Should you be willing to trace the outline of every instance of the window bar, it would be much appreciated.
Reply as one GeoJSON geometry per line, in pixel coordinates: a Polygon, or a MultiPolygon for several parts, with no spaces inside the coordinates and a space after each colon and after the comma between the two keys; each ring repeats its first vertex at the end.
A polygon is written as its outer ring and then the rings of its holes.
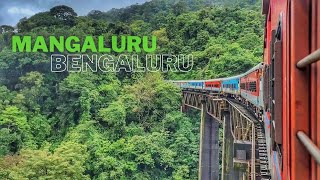
{"type": "Polygon", "coordinates": [[[303,131],[299,131],[297,134],[298,138],[302,143],[308,151],[318,164],[320,164],[320,150],[312,141],[303,131]]]}
{"type": "Polygon", "coordinates": [[[319,49],[315,51],[310,54],[298,62],[297,65],[298,68],[304,68],[313,63],[318,61],[319,59],[320,61],[320,49],[319,49]]]}

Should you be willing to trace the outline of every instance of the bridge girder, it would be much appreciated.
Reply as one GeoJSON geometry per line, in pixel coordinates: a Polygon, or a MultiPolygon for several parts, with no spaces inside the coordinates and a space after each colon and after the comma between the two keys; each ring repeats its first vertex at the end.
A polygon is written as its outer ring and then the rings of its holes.
{"type": "Polygon", "coordinates": [[[232,134],[235,141],[247,143],[252,141],[252,127],[254,124],[252,120],[251,120],[236,107],[230,104],[230,102],[224,98],[221,98],[220,94],[207,94],[207,92],[197,91],[199,92],[189,91],[183,91],[182,106],[185,106],[200,110],[204,107],[206,112],[215,119],[219,121],[219,123],[223,124],[223,112],[228,111],[230,112],[232,121],[231,120],[232,134]]]}

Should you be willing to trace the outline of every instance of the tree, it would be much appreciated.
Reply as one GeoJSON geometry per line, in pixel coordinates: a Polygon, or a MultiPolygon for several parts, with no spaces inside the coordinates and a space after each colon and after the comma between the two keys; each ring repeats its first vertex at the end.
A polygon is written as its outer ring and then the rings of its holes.
{"type": "Polygon", "coordinates": [[[23,143],[20,141],[22,141],[17,133],[12,133],[10,129],[8,128],[0,128],[0,156],[3,156],[10,153],[11,152],[16,152],[18,151],[18,147],[16,147],[18,144],[23,143]],[[17,145],[15,145],[16,143],[17,145]]]}
{"type": "Polygon", "coordinates": [[[64,142],[52,153],[48,152],[46,149],[42,150],[23,150],[20,155],[22,160],[13,167],[9,168],[10,173],[8,178],[13,179],[74,179],[79,180],[86,179],[90,178],[84,174],[85,172],[84,164],[88,156],[86,149],[86,146],[72,142],[64,142]]]}
{"type": "Polygon", "coordinates": [[[42,27],[47,27],[52,26],[63,25],[63,22],[59,19],[58,19],[53,16],[48,12],[41,12],[34,15],[29,18],[22,18],[19,22],[17,26],[18,32],[26,32],[31,31],[34,29],[42,27]]]}
{"type": "Polygon", "coordinates": [[[4,155],[8,153],[9,152],[16,152],[21,149],[24,144],[26,145],[30,145],[31,136],[30,135],[30,128],[27,122],[27,118],[25,114],[15,106],[7,106],[0,114],[0,132],[2,136],[1,138],[5,138],[4,141],[0,141],[1,143],[1,150],[2,154],[0,154],[0,155],[4,155]]]}
{"type": "Polygon", "coordinates": [[[116,101],[111,104],[106,108],[100,109],[99,111],[99,115],[102,119],[102,121],[106,122],[108,125],[116,127],[125,125],[125,120],[126,114],[124,106],[122,102],[116,101]]]}
{"type": "Polygon", "coordinates": [[[6,107],[6,106],[10,105],[10,104],[12,101],[14,97],[14,93],[10,92],[10,90],[5,86],[0,86],[0,111],[4,110],[6,107]]]}
{"type": "Polygon", "coordinates": [[[30,131],[32,134],[34,138],[33,138],[35,142],[38,146],[39,147],[41,147],[42,143],[46,140],[51,131],[51,127],[48,120],[43,116],[39,114],[35,115],[27,121],[30,127],[30,131]]]}
{"type": "Polygon", "coordinates": [[[159,50],[161,48],[169,43],[169,40],[167,36],[166,28],[161,28],[158,30],[156,30],[152,32],[153,35],[157,37],[157,46],[159,46],[159,50]]]}
{"type": "Polygon", "coordinates": [[[186,5],[185,1],[176,1],[178,2],[174,4],[173,7],[173,13],[178,16],[179,15],[186,12],[187,10],[187,3],[186,5]]]}
{"type": "Polygon", "coordinates": [[[145,22],[142,20],[136,20],[131,23],[130,27],[132,31],[135,35],[144,36],[149,34],[150,32],[150,24],[145,22]]]}
{"type": "Polygon", "coordinates": [[[23,99],[20,105],[24,105],[30,112],[39,112],[40,109],[44,103],[44,96],[47,96],[49,92],[48,93],[49,90],[45,87],[44,86],[44,79],[43,74],[40,73],[35,71],[33,71],[28,73],[24,76],[22,76],[18,79],[21,81],[20,88],[21,88],[20,92],[16,97],[15,102],[19,103],[18,99],[21,98],[23,99]]]}
{"type": "Polygon", "coordinates": [[[101,124],[106,124],[109,129],[110,133],[110,137],[113,137],[118,138],[122,136],[124,131],[124,128],[126,124],[125,117],[126,119],[126,113],[124,105],[121,101],[117,101],[112,103],[106,108],[103,108],[99,110],[98,114],[100,119],[102,120],[101,124]]]}
{"type": "Polygon", "coordinates": [[[14,31],[14,27],[7,25],[1,25],[0,28],[0,34],[11,32],[13,32],[14,31]]]}
{"type": "Polygon", "coordinates": [[[127,111],[127,122],[129,123],[132,121],[143,123],[145,128],[149,129],[153,123],[159,121],[167,112],[177,108],[180,101],[180,93],[177,87],[174,86],[170,83],[163,81],[163,76],[159,73],[149,73],[144,77],[138,80],[134,85],[125,87],[125,92],[122,97],[127,111]]]}
{"type": "Polygon", "coordinates": [[[50,14],[54,17],[60,20],[65,21],[67,25],[73,25],[74,23],[75,18],[77,15],[77,13],[70,7],[63,5],[58,5],[60,6],[56,6],[50,9],[50,14]]]}
{"type": "Polygon", "coordinates": [[[95,19],[102,19],[104,17],[104,13],[102,11],[98,10],[93,10],[88,13],[88,17],[95,19]]]}

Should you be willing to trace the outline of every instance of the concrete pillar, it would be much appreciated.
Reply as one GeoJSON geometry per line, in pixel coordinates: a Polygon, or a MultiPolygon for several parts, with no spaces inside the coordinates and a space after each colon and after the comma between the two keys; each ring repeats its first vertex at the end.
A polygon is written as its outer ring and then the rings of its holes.
{"type": "Polygon", "coordinates": [[[234,173],[234,166],[233,162],[234,150],[234,141],[233,137],[231,133],[231,129],[230,122],[231,120],[229,111],[225,111],[223,114],[223,131],[224,129],[223,136],[223,147],[222,154],[222,180],[235,180],[236,178],[235,174],[234,173]]]}
{"type": "Polygon", "coordinates": [[[199,163],[199,179],[202,180],[218,180],[219,178],[219,122],[215,119],[210,116],[204,109],[204,104],[202,107],[201,116],[200,139],[199,163]]]}

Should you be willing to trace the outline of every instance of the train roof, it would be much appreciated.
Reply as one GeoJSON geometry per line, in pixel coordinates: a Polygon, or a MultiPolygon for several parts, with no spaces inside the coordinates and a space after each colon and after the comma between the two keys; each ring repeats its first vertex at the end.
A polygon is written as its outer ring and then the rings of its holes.
{"type": "Polygon", "coordinates": [[[222,79],[223,78],[218,78],[216,79],[209,79],[204,81],[221,81],[222,79]]]}
{"type": "Polygon", "coordinates": [[[182,82],[180,83],[185,82],[200,82],[217,81],[222,81],[235,79],[240,78],[251,73],[252,72],[257,71],[255,70],[263,68],[264,64],[263,62],[262,62],[258,64],[246,72],[242,74],[230,77],[222,78],[213,79],[205,80],[179,80],[177,81],[171,80],[171,82],[178,82],[176,83],[182,82]]]}
{"type": "Polygon", "coordinates": [[[241,74],[242,75],[231,76],[233,77],[221,78],[222,82],[223,81],[235,79],[241,78],[243,75],[241,74]]]}
{"type": "Polygon", "coordinates": [[[203,82],[206,80],[176,80],[178,81],[174,80],[170,80],[170,82],[175,82],[179,83],[186,82],[203,82]]]}
{"type": "Polygon", "coordinates": [[[260,63],[252,68],[246,72],[242,74],[244,76],[249,74],[257,70],[258,69],[259,69],[263,68],[264,64],[265,63],[260,62],[262,63],[260,63]]]}

